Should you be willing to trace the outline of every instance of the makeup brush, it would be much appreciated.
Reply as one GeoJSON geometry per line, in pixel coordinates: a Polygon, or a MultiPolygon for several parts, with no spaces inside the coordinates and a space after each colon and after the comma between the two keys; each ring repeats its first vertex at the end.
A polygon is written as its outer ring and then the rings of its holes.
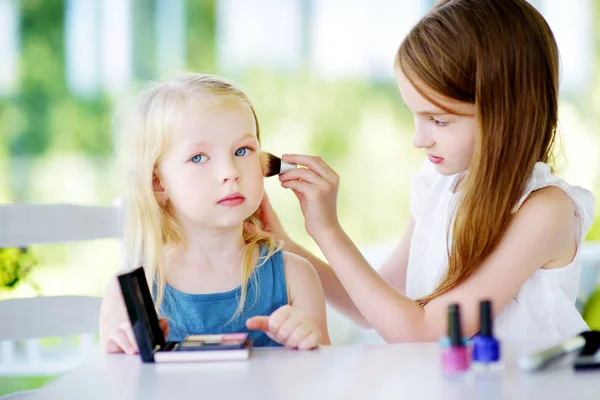
{"type": "Polygon", "coordinates": [[[292,169],[297,168],[297,165],[284,162],[278,157],[272,154],[265,152],[260,152],[260,161],[263,174],[264,177],[269,177],[280,174],[284,172],[292,169]]]}
{"type": "Polygon", "coordinates": [[[546,368],[567,356],[568,355],[580,351],[585,345],[589,335],[591,341],[592,337],[587,331],[574,337],[570,338],[564,342],[553,347],[522,357],[518,360],[519,365],[523,370],[532,371],[541,370],[546,368]]]}

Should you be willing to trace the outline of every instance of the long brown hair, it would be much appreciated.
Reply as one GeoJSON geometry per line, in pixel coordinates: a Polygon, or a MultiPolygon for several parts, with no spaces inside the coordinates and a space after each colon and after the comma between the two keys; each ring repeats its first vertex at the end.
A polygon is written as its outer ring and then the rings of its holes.
{"type": "Polygon", "coordinates": [[[448,234],[452,233],[448,251],[448,271],[433,293],[416,301],[423,305],[455,287],[470,277],[497,246],[511,220],[512,211],[521,196],[536,162],[552,162],[558,115],[558,83],[559,55],[554,37],[547,23],[537,10],[524,0],[442,0],[410,31],[397,52],[396,65],[424,97],[441,108],[446,108],[428,97],[420,84],[444,97],[475,104],[478,129],[475,149],[468,172],[461,183],[454,224],[449,225],[448,234]]]}

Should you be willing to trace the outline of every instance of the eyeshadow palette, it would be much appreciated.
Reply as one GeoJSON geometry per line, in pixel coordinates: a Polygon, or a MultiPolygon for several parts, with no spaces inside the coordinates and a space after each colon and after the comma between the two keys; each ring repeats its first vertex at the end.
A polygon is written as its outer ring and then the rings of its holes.
{"type": "Polygon", "coordinates": [[[252,342],[247,333],[200,335],[189,335],[181,342],[166,342],[158,322],[158,317],[152,299],[143,268],[139,267],[131,272],[119,275],[118,279],[128,313],[142,360],[146,362],[188,362],[211,361],[240,360],[248,359],[252,342]]]}

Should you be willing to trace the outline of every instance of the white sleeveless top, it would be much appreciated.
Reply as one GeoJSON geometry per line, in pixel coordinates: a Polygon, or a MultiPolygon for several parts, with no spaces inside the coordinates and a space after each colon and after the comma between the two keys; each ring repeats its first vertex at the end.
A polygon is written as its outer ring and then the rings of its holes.
{"type": "MultiPolygon", "coordinates": [[[[525,283],[516,295],[494,320],[495,335],[501,339],[518,339],[549,338],[560,340],[575,335],[584,330],[589,329],[581,316],[575,307],[575,302],[579,285],[581,243],[593,221],[594,215],[594,198],[590,192],[580,187],[572,186],[551,173],[550,167],[539,161],[535,166],[531,177],[521,198],[514,211],[516,212],[520,206],[533,191],[550,186],[559,187],[569,196],[575,207],[576,217],[578,221],[576,234],[577,252],[571,264],[555,269],[539,269],[525,283]]],[[[413,177],[411,190],[410,207],[415,223],[410,249],[406,281],[406,295],[412,299],[420,298],[433,292],[445,274],[448,262],[447,251],[447,226],[452,216],[450,211],[454,197],[454,189],[461,175],[445,176],[438,173],[427,160],[422,170],[413,177]]]]}

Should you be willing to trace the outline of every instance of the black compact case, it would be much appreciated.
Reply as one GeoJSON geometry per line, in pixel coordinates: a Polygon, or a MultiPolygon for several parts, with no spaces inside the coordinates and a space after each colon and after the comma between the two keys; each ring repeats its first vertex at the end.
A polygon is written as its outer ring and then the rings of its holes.
{"type": "Polygon", "coordinates": [[[574,362],[574,369],[578,371],[587,370],[600,369],[600,331],[587,331],[580,334],[585,338],[586,342],[574,362]]]}
{"type": "Polygon", "coordinates": [[[118,279],[125,304],[139,350],[142,362],[174,362],[207,361],[242,360],[249,358],[249,351],[253,343],[246,333],[238,334],[197,335],[188,336],[183,342],[166,342],[159,324],[158,318],[143,268],[140,267],[130,272],[119,275],[118,279]]]}

